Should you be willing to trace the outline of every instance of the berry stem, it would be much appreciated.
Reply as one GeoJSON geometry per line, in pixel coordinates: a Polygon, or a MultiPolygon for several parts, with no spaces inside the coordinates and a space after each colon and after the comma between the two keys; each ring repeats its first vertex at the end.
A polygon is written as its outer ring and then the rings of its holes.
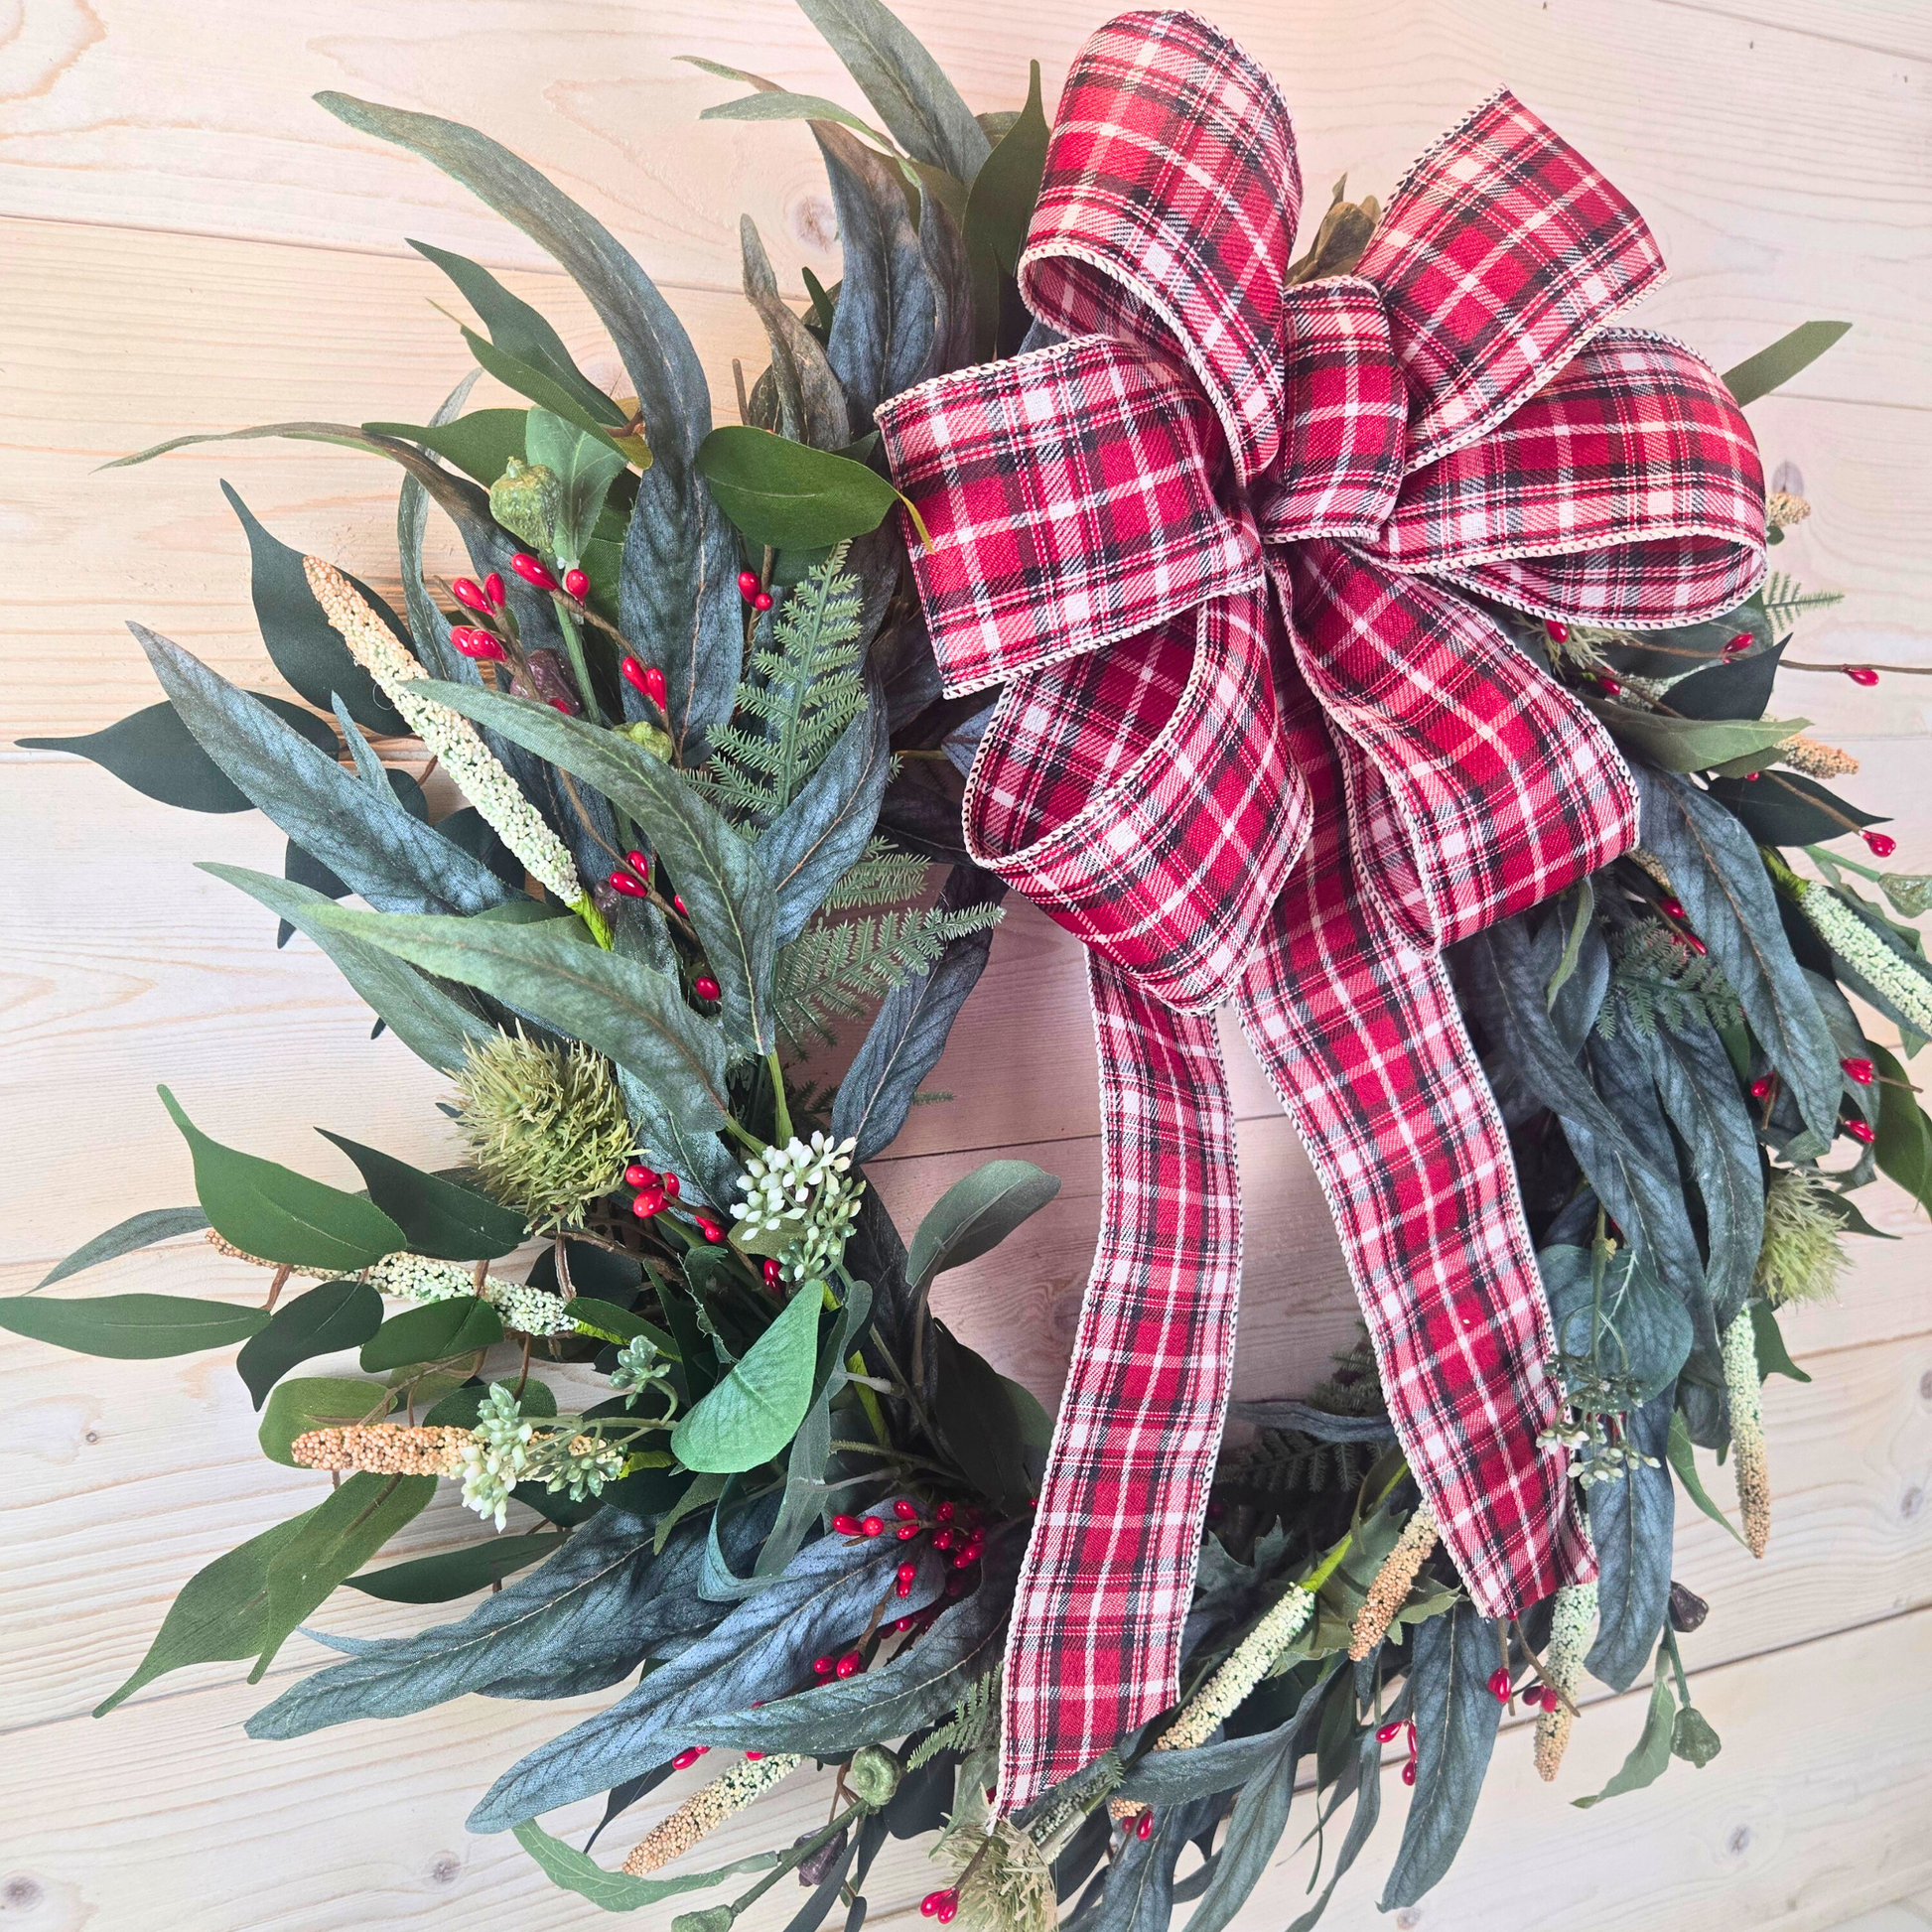
{"type": "Polygon", "coordinates": [[[779,1146],[787,1145],[794,1138],[778,1053],[774,1049],[765,1057],[772,1088],[775,1134],[779,1146]]]}

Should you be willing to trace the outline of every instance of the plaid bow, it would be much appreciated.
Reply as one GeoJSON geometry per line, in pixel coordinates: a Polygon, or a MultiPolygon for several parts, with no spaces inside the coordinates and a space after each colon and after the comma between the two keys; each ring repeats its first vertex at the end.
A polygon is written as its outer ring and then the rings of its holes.
{"type": "Polygon", "coordinates": [[[1104,1096],[1104,1222],[1009,1640],[1000,1808],[1017,1809],[1175,1700],[1178,1651],[1230,1378],[1241,1249],[1234,1134],[1210,1011],[1226,998],[1311,1155],[1367,1318],[1397,1436],[1476,1605],[1499,1616],[1594,1570],[1559,1449],[1536,1442],[1561,1409],[1552,1334],[1506,1138],[1440,958],[1444,946],[1559,893],[1635,842],[1633,782],[1593,717],[1517,650],[1482,603],[1570,621],[1653,628],[1711,618],[1744,598],[1764,571],[1764,491],[1753,439],[1718,376],[1675,341],[1604,325],[1662,279],[1653,237],[1616,189],[1504,90],[1426,152],[1398,188],[1354,275],[1287,283],[1301,193],[1292,122],[1270,77],[1196,16],[1139,12],[1102,27],[1069,73],[1019,277],[1032,314],[1070,341],[927,382],[877,412],[895,478],[931,532],[911,560],[948,692],[1005,683],[965,792],[968,846],[1087,944],[1104,1096]]]}

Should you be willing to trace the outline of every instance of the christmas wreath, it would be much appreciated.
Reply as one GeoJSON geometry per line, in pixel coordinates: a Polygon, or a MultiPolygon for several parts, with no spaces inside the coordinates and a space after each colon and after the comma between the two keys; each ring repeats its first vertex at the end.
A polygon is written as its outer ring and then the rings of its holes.
{"type": "Polygon", "coordinates": [[[137,624],[165,699],[87,740],[46,740],[178,806],[264,812],[289,838],[284,877],[209,866],[331,958],[388,1031],[450,1080],[461,1165],[433,1173],[332,1133],[366,1184],[351,1194],[215,1141],[163,1089],[193,1156],[199,1204],[138,1214],[83,1245],[39,1286],[188,1233],[268,1280],[259,1306],[145,1295],[11,1298],[0,1325],[86,1354],[150,1357],[234,1345],[271,1459],[332,1474],[323,1500],[191,1578],[113,1707],[167,1671],[217,1658],[268,1664],[341,1585],[414,1604],[487,1593],[458,1620],[345,1652],[255,1715],[261,1739],[482,1696],[618,1698],[502,1772],[473,1815],[606,1910],[721,1887],[677,1932],[717,1932],[781,1880],[809,1888],[792,1928],[864,1921],[868,1872],[888,1836],[935,1838],[926,1916],[998,1931],[1226,1924],[1271,1859],[1311,1759],[1319,1822],[1354,1807],[1308,1928],[1375,1826],[1385,1752],[1414,1791],[1383,1903],[1412,1903],[1454,1858],[1506,1709],[1534,1708],[1537,1768],[1555,1777],[1587,1675],[1619,1692],[1655,1668],[1646,1720],[1607,1797],[1718,1753],[1676,1649],[1706,1607],[1669,1576],[1676,1494],[1729,1527],[1694,1451],[1730,1457],[1743,1542],[1761,1555],[1771,1518],[1760,1378],[1789,1370],[1778,1310],[1832,1293],[1875,1171],[1932,1201],[1932,1130],[1901,1063],[1932,1037],[1932,973],[1915,927],[1932,886],[1844,856],[1878,821],[1827,787],[1857,763],[1768,710],[1779,670],[1873,672],[1784,659],[1793,625],[1825,599],[1764,565],[1805,502],[1766,490],[1741,409],[1831,345],[1842,326],[1812,323],[1721,378],[1681,344],[1610,324],[1662,271],[1640,216],[1507,92],[1446,134],[1382,205],[1337,194],[1300,256],[1293,127],[1269,76],[1193,15],[1124,15],[1081,53],[1049,130],[1036,69],[1021,112],[977,115],[878,0],[803,0],[883,123],[703,62],[754,90],[711,114],[810,122],[839,212],[844,278],[793,312],[748,220],[743,273],[771,360],[718,428],[692,345],[639,265],[598,221],[492,140],[452,122],[325,94],[331,113],[437,163],[557,258],[602,317],[633,391],[614,398],[584,376],[551,324],[475,262],[418,242],[475,312],[469,350],[523,406],[466,410],[473,372],[428,421],[242,430],[345,444],[398,464],[401,606],[241,517],[265,644],[298,702],[244,691],[137,624]],[[953,1186],[904,1242],[868,1186],[983,967],[1009,880],[1090,946],[1109,1159],[1104,1235],[1059,1423],[930,1314],[934,1279],[1012,1236],[1058,1184],[1027,1162],[993,1161],[953,1186]],[[1237,1405],[1239,1446],[1222,1439],[1240,1226],[1211,1008],[1229,998],[1316,1162],[1369,1327],[1310,1397],[1237,1405]],[[718,1870],[678,1862],[808,1758],[839,1769],[825,1829],[718,1870]],[[500,1533],[427,1560],[375,1562],[444,1479],[500,1533]],[[674,1775],[737,1754],[606,1866],[595,1842],[674,1775]],[[476,574],[433,587],[422,558],[431,505],[455,524],[476,574]],[[807,1050],[866,1021],[835,1088],[805,1079],[807,1050]],[[603,1794],[604,1821],[580,1851],[537,1820],[603,1794]]]}

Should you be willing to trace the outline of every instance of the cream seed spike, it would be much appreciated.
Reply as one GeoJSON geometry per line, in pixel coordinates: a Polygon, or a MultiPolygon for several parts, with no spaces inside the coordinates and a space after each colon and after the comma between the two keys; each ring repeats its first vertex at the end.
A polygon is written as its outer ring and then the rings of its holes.
{"type": "Polygon", "coordinates": [[[610,945],[609,929],[588,895],[567,849],[525,796],[468,719],[410,689],[426,674],[342,573],[324,560],[306,555],[303,568],[311,589],[330,622],[343,637],[352,656],[371,676],[428,749],[437,756],[459,789],[547,892],[579,913],[602,945],[610,945]]]}
{"type": "Polygon", "coordinates": [[[1764,1557],[1770,1529],[1770,1496],[1767,1453],[1761,1414],[1761,1386],[1752,1318],[1747,1309],[1740,1311],[1727,1326],[1723,1337],[1724,1366],[1728,1400],[1736,1487],[1746,1543],[1755,1558],[1764,1557]]]}
{"type": "Polygon", "coordinates": [[[1798,900],[1801,909],[1828,946],[1888,999],[1914,1030],[1932,1035],[1932,985],[1881,941],[1849,906],[1823,886],[1801,878],[1784,868],[1777,869],[1780,880],[1798,900]]]}
{"type": "Polygon", "coordinates": [[[620,1869],[627,1875],[645,1877],[689,1851],[723,1822],[786,1776],[802,1761],[797,1754],[778,1753],[757,1758],[747,1758],[693,1795],[634,1846],[620,1869]]]}
{"type": "Polygon", "coordinates": [[[299,1466],[319,1469],[450,1477],[462,1473],[464,1449],[472,1440],[472,1431],[452,1426],[410,1426],[382,1423],[315,1429],[296,1437],[290,1446],[293,1459],[299,1466]]]}
{"type": "Polygon", "coordinates": [[[1547,1782],[1556,1779],[1574,1723],[1573,1710],[1586,1656],[1597,1621],[1597,1584],[1566,1585],[1558,1590],[1550,1640],[1543,1662],[1544,1679],[1558,1692],[1560,1701],[1554,1710],[1545,1710],[1537,1720],[1534,1736],[1534,1763],[1540,1777],[1547,1782]]]}
{"type": "Polygon", "coordinates": [[[1263,1617],[1153,1746],[1161,1751],[1192,1748],[1202,1743],[1241,1705],[1306,1624],[1313,1608],[1314,1597],[1300,1586],[1292,1585],[1282,1599],[1263,1617]]]}

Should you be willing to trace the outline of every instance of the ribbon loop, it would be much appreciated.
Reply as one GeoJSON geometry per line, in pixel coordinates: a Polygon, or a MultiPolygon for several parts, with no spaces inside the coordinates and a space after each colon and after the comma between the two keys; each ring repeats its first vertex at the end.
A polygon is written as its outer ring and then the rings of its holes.
{"type": "Polygon", "coordinates": [[[1300,213],[1301,180],[1292,122],[1273,79],[1225,37],[1191,13],[1153,12],[1122,15],[1098,30],[1070,68],[1048,146],[1040,194],[1018,272],[1021,291],[1033,313],[1066,335],[1099,334],[1132,341],[1189,365],[1220,418],[1237,474],[1244,482],[1276,461],[1283,425],[1282,294],[1300,213]]]}

